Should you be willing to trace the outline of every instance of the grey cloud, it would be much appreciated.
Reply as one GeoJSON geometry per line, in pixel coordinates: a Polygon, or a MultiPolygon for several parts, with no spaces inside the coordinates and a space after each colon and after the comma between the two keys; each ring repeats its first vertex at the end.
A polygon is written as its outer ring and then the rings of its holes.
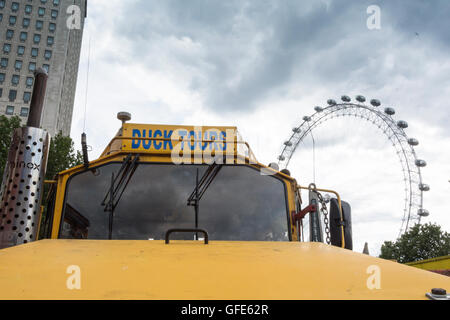
{"type": "Polygon", "coordinates": [[[448,19],[428,19],[441,16],[449,10],[444,1],[429,3],[418,1],[406,4],[402,1],[379,1],[382,12],[382,29],[371,33],[366,26],[366,9],[373,1],[282,1],[141,1],[129,6],[117,23],[115,31],[118,37],[130,41],[132,60],[141,62],[148,70],[173,68],[187,69],[190,79],[189,89],[200,93],[207,107],[216,112],[239,111],[248,112],[269,99],[282,98],[289,86],[297,86],[306,93],[319,86],[347,89],[357,87],[371,91],[381,89],[393,78],[400,76],[404,78],[419,77],[424,71],[417,63],[418,52],[410,58],[401,55],[403,46],[406,53],[416,45],[408,41],[413,30],[433,34],[432,41],[442,43],[449,38],[448,19]],[[177,47],[170,40],[188,38],[199,48],[194,53],[177,47]],[[386,66],[386,59],[392,48],[398,58],[392,67],[386,66]]]}

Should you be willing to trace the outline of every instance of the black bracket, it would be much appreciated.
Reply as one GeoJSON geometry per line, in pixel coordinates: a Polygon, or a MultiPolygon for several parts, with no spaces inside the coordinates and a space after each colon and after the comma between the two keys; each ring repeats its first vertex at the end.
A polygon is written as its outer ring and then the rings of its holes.
{"type": "Polygon", "coordinates": [[[169,244],[169,237],[171,233],[178,232],[182,232],[203,233],[204,235],[204,244],[208,244],[208,234],[206,230],[201,229],[197,229],[193,228],[195,229],[170,229],[166,231],[165,238],[165,244],[169,244]]]}

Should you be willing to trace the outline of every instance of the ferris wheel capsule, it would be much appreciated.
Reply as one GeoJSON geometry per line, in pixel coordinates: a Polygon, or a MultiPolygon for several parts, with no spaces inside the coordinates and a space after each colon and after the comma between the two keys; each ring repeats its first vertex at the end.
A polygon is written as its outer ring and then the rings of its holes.
{"type": "Polygon", "coordinates": [[[409,145],[414,146],[415,146],[419,145],[419,141],[417,139],[413,138],[410,138],[407,140],[409,145]]]}
{"type": "Polygon", "coordinates": [[[364,96],[360,95],[359,95],[355,97],[357,98],[356,99],[357,101],[362,103],[366,101],[366,98],[364,96]]]}
{"type": "Polygon", "coordinates": [[[395,114],[395,109],[390,107],[386,107],[388,108],[385,108],[384,112],[389,115],[391,115],[391,116],[395,114]]]}
{"type": "Polygon", "coordinates": [[[425,160],[423,160],[417,159],[415,162],[416,166],[421,167],[425,167],[427,164],[425,160]]]}
{"type": "Polygon", "coordinates": [[[381,105],[381,102],[377,99],[372,99],[370,102],[372,106],[373,106],[377,107],[381,105]]]}
{"type": "Polygon", "coordinates": [[[408,123],[406,121],[402,120],[401,120],[397,122],[397,125],[398,127],[403,129],[408,128],[408,123]]]}
{"type": "Polygon", "coordinates": [[[343,94],[337,104],[334,99],[329,99],[323,107],[317,106],[314,107],[315,113],[308,116],[303,116],[303,122],[292,129],[294,133],[291,137],[284,141],[281,155],[278,156],[279,164],[287,167],[291,160],[293,154],[296,150],[298,145],[303,142],[307,135],[298,133],[306,133],[318,126],[327,120],[343,116],[353,117],[359,117],[370,121],[378,127],[384,133],[395,148],[400,159],[404,176],[405,190],[406,194],[405,201],[405,205],[400,233],[407,231],[410,225],[408,222],[415,219],[420,219],[420,215],[425,217],[429,214],[427,210],[422,210],[419,215],[417,210],[422,208],[423,198],[424,192],[430,190],[429,186],[422,182],[421,167],[425,167],[428,164],[423,160],[416,158],[415,151],[412,147],[420,144],[416,139],[407,137],[403,129],[408,128],[408,123],[403,120],[397,120],[392,116],[397,113],[393,107],[373,108],[372,106],[376,107],[381,106],[381,102],[376,99],[369,99],[367,105],[365,96],[359,95],[352,97],[351,101],[355,101],[355,103],[347,103],[351,99],[343,94]],[[399,139],[392,139],[395,135],[399,139]],[[420,196],[420,202],[416,199],[420,196]],[[296,147],[292,147],[295,143],[296,147]]]}
{"type": "Polygon", "coordinates": [[[422,217],[426,217],[429,216],[429,211],[425,209],[422,208],[418,210],[417,214],[422,217]]]}

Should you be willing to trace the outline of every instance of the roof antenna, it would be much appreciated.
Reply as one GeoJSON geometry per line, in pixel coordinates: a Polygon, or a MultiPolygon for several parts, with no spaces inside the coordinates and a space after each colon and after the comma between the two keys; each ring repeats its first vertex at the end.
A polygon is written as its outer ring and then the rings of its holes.
{"type": "Polygon", "coordinates": [[[86,83],[85,100],[84,119],[83,128],[83,132],[81,136],[81,141],[83,158],[83,162],[85,169],[88,169],[89,165],[88,151],[87,148],[87,140],[85,131],[86,125],[87,109],[88,93],[89,79],[90,59],[91,37],[89,37],[88,55],[87,76],[86,83]]]}

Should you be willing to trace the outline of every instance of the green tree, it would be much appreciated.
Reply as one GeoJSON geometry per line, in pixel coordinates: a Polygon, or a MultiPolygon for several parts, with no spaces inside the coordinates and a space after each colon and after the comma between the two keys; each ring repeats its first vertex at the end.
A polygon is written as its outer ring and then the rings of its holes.
{"type": "Polygon", "coordinates": [[[17,116],[12,116],[14,117],[9,118],[1,114],[0,119],[0,184],[1,184],[3,177],[4,170],[8,155],[13,133],[16,128],[20,127],[21,123],[21,119],[17,116]]]}
{"type": "Polygon", "coordinates": [[[52,180],[55,176],[57,174],[62,171],[82,163],[83,159],[82,155],[80,151],[75,152],[74,147],[74,143],[70,137],[62,135],[62,133],[60,132],[52,138],[51,141],[47,166],[46,177],[47,180],[52,180]]]}
{"type": "Polygon", "coordinates": [[[439,225],[429,223],[427,224],[415,224],[410,230],[406,232],[395,242],[385,241],[381,248],[380,258],[389,259],[394,259],[401,263],[404,263],[428,259],[441,256],[450,255],[450,234],[442,230],[439,225]]]}
{"type": "MultiPolygon", "coordinates": [[[[61,131],[57,134],[51,140],[48,159],[45,180],[53,180],[59,172],[63,171],[77,165],[82,164],[83,160],[81,152],[74,150],[74,142],[70,137],[62,135],[61,131]]],[[[44,184],[44,191],[42,199],[42,203],[44,206],[41,219],[40,238],[45,237],[45,225],[47,221],[47,212],[49,196],[50,186],[49,184],[44,184]]]]}

